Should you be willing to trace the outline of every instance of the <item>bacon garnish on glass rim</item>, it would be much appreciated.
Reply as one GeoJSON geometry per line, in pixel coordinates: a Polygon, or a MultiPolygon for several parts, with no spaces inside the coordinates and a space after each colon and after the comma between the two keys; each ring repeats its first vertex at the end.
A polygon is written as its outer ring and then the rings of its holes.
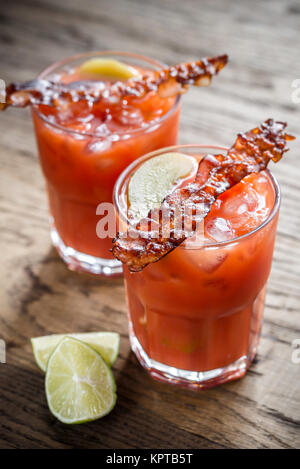
{"type": "Polygon", "coordinates": [[[103,83],[95,81],[84,81],[72,82],[68,84],[44,79],[37,79],[23,83],[13,83],[6,87],[6,103],[0,103],[0,111],[10,106],[17,107],[25,107],[31,104],[40,105],[56,106],[61,98],[66,102],[77,102],[83,100],[88,101],[91,105],[102,100],[106,100],[115,102],[124,98],[141,98],[149,92],[156,92],[162,97],[169,97],[184,93],[188,88],[189,85],[200,86],[208,86],[213,76],[217,74],[228,62],[228,55],[222,55],[211,58],[204,58],[198,61],[175,65],[165,69],[156,71],[150,75],[149,74],[139,78],[133,78],[123,82],[119,81],[103,85],[103,83]]]}
{"type": "Polygon", "coordinates": [[[131,272],[136,272],[140,271],[149,264],[158,261],[167,254],[184,242],[186,238],[194,235],[200,222],[205,218],[218,196],[239,182],[247,175],[265,170],[270,160],[278,162],[287,150],[286,142],[295,138],[285,133],[286,123],[276,121],[269,119],[257,127],[245,133],[239,134],[234,144],[225,154],[207,155],[200,161],[195,181],[184,187],[176,189],[164,199],[160,207],[149,212],[147,218],[141,220],[135,225],[130,227],[127,233],[119,233],[113,241],[112,254],[128,267],[131,272]],[[184,218],[187,211],[191,216],[190,224],[191,228],[188,235],[182,230],[178,230],[178,212],[181,217],[180,224],[184,226],[184,218]],[[158,220],[159,227],[154,238],[152,232],[144,227],[150,227],[152,218],[158,220]],[[168,215],[168,229],[164,231],[163,220],[163,215],[166,211],[168,215]],[[201,205],[201,212],[196,210],[201,205]]]}

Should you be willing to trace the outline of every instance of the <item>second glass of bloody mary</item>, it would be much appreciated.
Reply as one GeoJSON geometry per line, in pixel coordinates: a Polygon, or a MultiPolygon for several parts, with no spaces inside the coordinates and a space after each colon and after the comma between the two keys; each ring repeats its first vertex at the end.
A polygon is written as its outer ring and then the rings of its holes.
{"type": "MultiPolygon", "coordinates": [[[[118,103],[99,103],[91,108],[87,102],[64,103],[62,97],[54,108],[41,105],[32,107],[32,112],[41,165],[45,177],[49,203],[52,241],[61,256],[71,269],[109,276],[118,275],[122,272],[121,264],[110,254],[111,238],[106,236],[99,238],[96,231],[97,224],[105,214],[105,203],[112,204],[112,194],[114,185],[121,172],[136,159],[147,152],[166,146],[176,144],[180,106],[180,97],[162,98],[151,92],[141,99],[122,100],[118,103]]],[[[68,84],[88,80],[102,81],[104,88],[106,82],[112,80],[100,75],[96,76],[81,66],[87,61],[97,58],[113,59],[118,62],[117,68],[124,65],[141,74],[161,69],[164,65],[152,59],[133,54],[118,52],[93,52],[69,58],[53,65],[40,74],[39,78],[58,81],[68,84]]]]}
{"type": "MultiPolygon", "coordinates": [[[[210,212],[202,223],[197,237],[188,239],[180,246],[157,262],[148,265],[140,272],[131,272],[124,266],[125,283],[129,314],[129,325],[131,346],[141,364],[154,378],[195,389],[207,388],[243,376],[254,358],[259,341],[267,279],[270,273],[280,202],[279,186],[269,170],[249,175],[236,185],[222,194],[215,202],[210,212]]],[[[147,161],[166,152],[180,153],[194,157],[198,161],[205,154],[223,153],[226,149],[221,147],[197,145],[182,145],[161,150],[142,157],[125,170],[118,180],[114,192],[114,199],[120,230],[125,232],[131,222],[128,216],[128,186],[137,169],[147,161]]]]}

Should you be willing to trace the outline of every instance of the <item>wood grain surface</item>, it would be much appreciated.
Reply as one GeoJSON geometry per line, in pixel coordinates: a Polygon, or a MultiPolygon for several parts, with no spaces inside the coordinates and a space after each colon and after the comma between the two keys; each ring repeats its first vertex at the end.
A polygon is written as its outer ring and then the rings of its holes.
{"type": "Polygon", "coordinates": [[[6,81],[30,79],[52,62],[81,51],[111,49],[132,51],[155,57],[169,64],[224,52],[230,55],[231,63],[209,89],[193,89],[184,97],[180,134],[180,143],[230,144],[237,132],[251,127],[268,117],[288,121],[290,130],[299,137],[286,157],[274,170],[282,188],[283,198],[272,271],[269,281],[261,340],[256,360],[244,379],[207,391],[196,393],[153,382],[138,364],[129,347],[123,284],[122,279],[106,280],[69,272],[50,244],[44,183],[39,166],[29,111],[10,110],[0,115],[0,233],[1,251],[0,338],[7,342],[7,364],[0,364],[0,448],[300,448],[300,365],[292,362],[292,341],[300,338],[300,146],[299,119],[300,105],[292,102],[292,81],[300,78],[300,5],[299,1],[163,0],[72,0],[12,0],[1,5],[0,22],[0,77],[6,81]],[[112,413],[102,420],[90,424],[69,427],[59,423],[49,413],[45,398],[43,377],[34,362],[29,337],[71,331],[118,330],[122,337],[120,355],[114,367],[118,388],[118,403],[112,413]]]}

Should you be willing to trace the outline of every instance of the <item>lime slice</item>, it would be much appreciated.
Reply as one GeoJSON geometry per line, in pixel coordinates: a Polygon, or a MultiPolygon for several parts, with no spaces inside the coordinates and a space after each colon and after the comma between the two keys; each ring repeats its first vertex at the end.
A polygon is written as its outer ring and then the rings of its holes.
{"type": "Polygon", "coordinates": [[[81,333],[57,334],[33,338],[32,337],[31,342],[35,359],[42,371],[46,372],[47,365],[49,357],[54,349],[63,338],[67,336],[76,338],[86,343],[96,350],[103,358],[110,367],[115,361],[119,351],[120,337],[118,333],[110,332],[92,332],[90,333],[81,333]]]}
{"type": "Polygon", "coordinates": [[[55,417],[62,422],[68,424],[81,423],[97,419],[109,413],[116,403],[116,385],[110,369],[102,358],[101,355],[88,345],[76,339],[69,337],[65,337],[57,346],[54,350],[49,359],[47,368],[45,386],[48,405],[50,410],[55,417]]]}
{"type": "Polygon", "coordinates": [[[109,58],[93,58],[86,61],[80,66],[79,71],[82,74],[86,74],[113,80],[126,80],[140,75],[136,69],[117,60],[109,58]]]}
{"type": "Polygon", "coordinates": [[[183,178],[196,173],[197,163],[193,157],[180,153],[170,152],[151,158],[141,165],[133,175],[129,183],[128,189],[129,209],[130,215],[136,219],[141,219],[145,217],[149,211],[160,206],[165,197],[174,189],[183,178]]]}

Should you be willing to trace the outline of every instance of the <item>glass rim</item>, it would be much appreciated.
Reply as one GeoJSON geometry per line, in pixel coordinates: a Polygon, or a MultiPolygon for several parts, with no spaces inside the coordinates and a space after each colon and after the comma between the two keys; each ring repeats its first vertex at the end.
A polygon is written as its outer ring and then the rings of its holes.
{"type": "MultiPolygon", "coordinates": [[[[144,161],[153,157],[163,152],[169,152],[187,149],[202,149],[200,150],[208,149],[226,151],[230,148],[217,145],[193,144],[180,144],[159,149],[144,155],[132,162],[121,174],[116,181],[113,191],[113,202],[117,213],[121,215],[122,219],[127,223],[130,223],[119,203],[119,194],[120,190],[128,179],[134,168],[144,161]]],[[[194,247],[190,246],[179,245],[178,248],[185,249],[215,249],[219,247],[224,247],[229,245],[233,245],[243,240],[251,237],[270,223],[274,218],[278,212],[281,200],[281,193],[279,184],[276,178],[268,168],[265,170],[270,178],[274,190],[275,196],[274,204],[271,211],[266,219],[255,228],[247,233],[228,240],[209,243],[194,247]]]]}
{"type": "MultiPolygon", "coordinates": [[[[58,68],[73,62],[82,58],[101,56],[122,56],[143,61],[156,67],[159,70],[168,66],[164,63],[143,55],[129,52],[115,51],[106,50],[108,51],[93,51],[74,55],[55,62],[39,73],[37,77],[39,79],[43,79],[58,68]]],[[[74,130],[59,124],[51,122],[49,119],[38,110],[38,105],[32,105],[31,107],[35,114],[49,125],[55,128],[70,134],[93,137],[103,141],[110,136],[100,136],[93,132],[87,132],[78,130],[74,130]]],[[[129,130],[123,130],[116,132],[112,132],[112,135],[134,135],[145,132],[150,128],[162,123],[166,119],[176,110],[181,99],[181,95],[178,94],[174,103],[167,113],[154,122],[138,128],[129,130]]]]}

